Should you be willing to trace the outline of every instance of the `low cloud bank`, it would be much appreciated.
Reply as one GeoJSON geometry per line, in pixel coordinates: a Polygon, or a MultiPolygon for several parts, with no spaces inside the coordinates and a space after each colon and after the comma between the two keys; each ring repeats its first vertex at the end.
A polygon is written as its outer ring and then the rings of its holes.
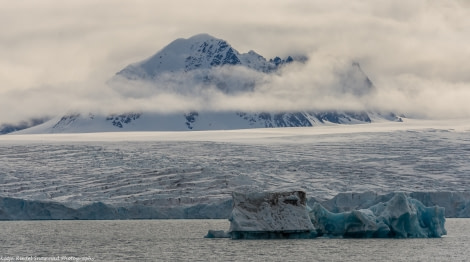
{"type": "Polygon", "coordinates": [[[391,0],[339,1],[254,1],[240,0],[238,6],[215,0],[187,1],[136,1],[132,2],[104,0],[99,2],[88,0],[72,3],[56,0],[45,0],[40,2],[11,1],[1,6],[0,23],[7,25],[0,36],[0,50],[2,57],[0,64],[0,123],[21,121],[29,118],[60,114],[75,110],[109,112],[136,110],[140,109],[165,112],[192,109],[219,110],[301,110],[346,109],[392,111],[414,117],[433,118],[470,117],[470,108],[467,104],[470,94],[470,44],[470,3],[465,0],[432,1],[420,0],[403,3],[391,0]],[[207,33],[226,40],[242,53],[252,49],[266,57],[310,54],[308,64],[288,66],[277,75],[268,76],[241,69],[217,69],[213,76],[227,80],[229,86],[239,86],[250,89],[252,85],[242,86],[243,82],[255,83],[254,91],[228,93],[216,88],[209,88],[193,82],[195,76],[179,78],[170,74],[158,84],[138,83],[121,83],[120,88],[105,84],[113,74],[128,64],[148,57],[178,37],[189,37],[199,33],[207,33]],[[361,95],[350,86],[345,92],[341,76],[347,75],[351,62],[358,62],[375,86],[375,92],[361,95]]]}
{"type": "Polygon", "coordinates": [[[60,115],[72,112],[107,114],[138,111],[169,113],[174,112],[186,112],[191,110],[208,111],[318,111],[333,110],[393,112],[419,118],[449,118],[470,117],[470,109],[467,105],[470,91],[465,83],[450,83],[442,81],[422,79],[412,75],[404,75],[391,79],[384,85],[370,83],[359,66],[352,61],[326,55],[320,57],[313,54],[307,62],[288,65],[275,73],[267,74],[236,66],[220,67],[210,71],[206,70],[163,74],[153,81],[131,80],[116,76],[106,82],[102,79],[91,80],[84,83],[70,83],[57,86],[44,86],[33,89],[6,92],[0,98],[0,122],[16,122],[35,117],[60,115]]]}

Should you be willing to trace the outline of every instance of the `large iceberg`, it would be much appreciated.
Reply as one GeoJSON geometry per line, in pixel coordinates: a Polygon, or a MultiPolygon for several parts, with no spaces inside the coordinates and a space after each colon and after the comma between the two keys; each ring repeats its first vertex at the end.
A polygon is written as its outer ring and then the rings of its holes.
{"type": "Polygon", "coordinates": [[[260,239],[283,238],[313,238],[319,236],[365,238],[425,238],[440,237],[446,234],[444,208],[436,206],[432,207],[426,207],[419,201],[410,197],[403,193],[396,193],[390,200],[376,204],[367,209],[363,209],[336,213],[330,212],[317,202],[310,209],[306,204],[306,193],[301,191],[277,193],[266,192],[258,193],[233,193],[233,209],[230,218],[230,228],[229,232],[210,230],[206,237],[210,238],[227,237],[234,239],[260,239]]]}
{"type": "Polygon", "coordinates": [[[306,206],[306,193],[301,191],[295,191],[293,192],[284,192],[276,193],[266,192],[242,194],[244,193],[233,193],[233,209],[230,218],[230,234],[232,239],[283,238],[310,238],[316,236],[316,233],[310,219],[306,206]]]}
{"type": "MultiPolygon", "coordinates": [[[[318,202],[329,211],[336,213],[361,209],[366,209],[381,202],[387,202],[397,194],[402,194],[399,192],[393,192],[385,194],[380,194],[376,192],[368,191],[370,192],[341,192],[331,199],[325,200],[311,198],[307,201],[307,205],[313,207],[314,203],[318,202]]],[[[414,199],[418,200],[427,207],[434,206],[445,207],[445,217],[450,218],[470,218],[470,191],[465,191],[461,192],[410,192],[405,194],[414,199]]]]}
{"type": "Polygon", "coordinates": [[[386,202],[379,203],[367,209],[354,210],[349,212],[335,213],[330,212],[316,202],[310,212],[311,220],[319,235],[368,238],[372,237],[385,238],[393,237],[400,238],[424,238],[439,237],[446,234],[444,212],[444,208],[440,207],[425,207],[422,203],[417,200],[407,196],[403,193],[396,193],[393,198],[386,202]]]}

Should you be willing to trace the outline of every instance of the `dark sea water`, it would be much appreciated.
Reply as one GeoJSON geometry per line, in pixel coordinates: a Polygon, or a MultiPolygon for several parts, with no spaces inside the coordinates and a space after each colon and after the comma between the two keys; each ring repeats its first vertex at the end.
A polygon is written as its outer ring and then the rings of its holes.
{"type": "Polygon", "coordinates": [[[470,261],[470,219],[447,219],[446,224],[448,235],[438,239],[333,239],[321,238],[306,240],[249,240],[207,239],[203,238],[209,229],[228,229],[230,223],[226,220],[142,220],[86,221],[0,221],[0,261],[149,261],[470,261]]]}

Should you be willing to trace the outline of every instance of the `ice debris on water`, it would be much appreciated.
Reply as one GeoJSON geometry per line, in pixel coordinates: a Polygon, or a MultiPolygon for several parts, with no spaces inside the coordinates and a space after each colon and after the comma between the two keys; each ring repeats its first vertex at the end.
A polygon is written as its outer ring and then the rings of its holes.
{"type": "Polygon", "coordinates": [[[259,239],[286,238],[313,238],[321,236],[332,237],[371,238],[432,238],[446,235],[444,208],[436,206],[432,207],[426,207],[419,201],[408,196],[404,193],[396,193],[390,200],[376,204],[366,209],[362,209],[337,213],[330,212],[319,203],[315,203],[311,209],[306,204],[306,193],[302,191],[295,191],[291,192],[274,192],[232,193],[233,209],[230,218],[230,230],[226,232],[210,230],[205,238],[259,239]]]}
{"type": "Polygon", "coordinates": [[[223,230],[209,230],[206,236],[204,237],[209,238],[231,238],[231,234],[223,230]]]}

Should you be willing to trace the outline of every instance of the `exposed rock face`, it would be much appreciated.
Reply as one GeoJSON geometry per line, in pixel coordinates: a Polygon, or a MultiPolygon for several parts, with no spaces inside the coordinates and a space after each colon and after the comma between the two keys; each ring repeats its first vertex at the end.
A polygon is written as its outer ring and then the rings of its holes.
{"type": "Polygon", "coordinates": [[[290,56],[285,59],[277,57],[268,61],[262,56],[253,51],[246,53],[240,53],[235,49],[225,40],[216,38],[207,34],[199,34],[186,39],[181,38],[175,40],[146,60],[132,64],[117,73],[117,75],[130,79],[144,79],[148,80],[156,78],[162,74],[168,72],[187,72],[195,70],[209,69],[226,65],[232,66],[237,65],[243,66],[257,71],[267,73],[272,72],[284,64],[290,63],[296,60],[305,61],[305,57],[294,58],[290,56]]]}

